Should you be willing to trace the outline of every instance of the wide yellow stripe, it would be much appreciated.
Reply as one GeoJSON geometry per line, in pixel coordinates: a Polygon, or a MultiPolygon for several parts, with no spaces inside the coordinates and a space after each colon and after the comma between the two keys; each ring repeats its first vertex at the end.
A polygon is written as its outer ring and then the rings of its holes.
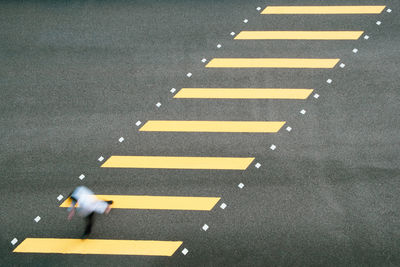
{"type": "Polygon", "coordinates": [[[313,89],[283,89],[261,88],[182,88],[173,98],[193,98],[216,99],[307,99],[309,95],[313,92],[313,89]]]}
{"type": "Polygon", "coordinates": [[[255,158],[245,158],[223,157],[173,157],[151,156],[112,156],[100,167],[107,168],[152,168],[175,169],[202,169],[235,170],[245,170],[255,158]]]}
{"type": "Polygon", "coordinates": [[[363,33],[363,31],[242,31],[233,39],[240,40],[269,40],[267,39],[276,40],[357,40],[363,33]]]}
{"type": "Polygon", "coordinates": [[[260,14],[377,14],[381,13],[386,6],[381,6],[375,5],[377,6],[267,6],[260,14]]]}
{"type": "MultiPolygon", "coordinates": [[[[123,209],[147,209],[170,210],[195,210],[210,211],[216,204],[220,199],[219,197],[192,197],[170,196],[160,196],[116,195],[96,195],[99,199],[108,200],[113,200],[112,208],[123,209]]],[[[68,207],[72,204],[70,198],[69,198],[63,202],[59,207],[68,207]]]]}
{"type": "Polygon", "coordinates": [[[74,254],[101,254],[124,255],[135,255],[158,256],[172,256],[182,243],[182,241],[163,241],[141,240],[116,240],[94,239],[88,239],[84,240],[80,239],[48,238],[26,238],[20,245],[15,248],[13,252],[28,253],[51,253],[74,254]]]}
{"type": "Polygon", "coordinates": [[[145,123],[139,131],[150,131],[173,132],[230,132],[253,133],[274,133],[278,132],[281,127],[285,124],[285,121],[162,121],[152,120],[145,123]]]}
{"type": "Polygon", "coordinates": [[[333,68],[339,61],[339,59],[322,59],[300,58],[214,58],[205,66],[208,68],[333,68]]]}

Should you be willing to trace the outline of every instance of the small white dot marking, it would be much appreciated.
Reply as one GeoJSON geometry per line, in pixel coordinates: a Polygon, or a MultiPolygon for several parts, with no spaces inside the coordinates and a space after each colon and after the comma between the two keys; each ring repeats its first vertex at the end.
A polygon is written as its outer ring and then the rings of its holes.
{"type": "Polygon", "coordinates": [[[343,63],[341,63],[340,66],[342,68],[344,68],[346,65],[343,63]]]}
{"type": "Polygon", "coordinates": [[[221,48],[222,46],[223,45],[219,44],[218,43],[217,48],[221,48]]]}
{"type": "Polygon", "coordinates": [[[206,224],[204,224],[202,228],[205,232],[206,231],[209,229],[209,226],[206,224]]]}
{"type": "Polygon", "coordinates": [[[102,157],[101,155],[98,159],[99,162],[102,162],[104,159],[103,155],[102,157]]]}
{"type": "Polygon", "coordinates": [[[261,164],[260,163],[256,163],[255,166],[256,168],[260,168],[261,166],[261,164]]]}
{"type": "Polygon", "coordinates": [[[276,148],[276,147],[273,143],[270,147],[271,150],[275,150],[276,148]]]}
{"type": "Polygon", "coordinates": [[[42,219],[40,218],[42,217],[38,216],[33,220],[37,223],[42,219]]]}
{"type": "Polygon", "coordinates": [[[63,199],[63,195],[60,194],[57,198],[58,201],[61,201],[63,199]]]}
{"type": "Polygon", "coordinates": [[[304,115],[305,113],[306,115],[306,109],[305,111],[304,109],[299,112],[304,115]]]}
{"type": "Polygon", "coordinates": [[[177,90],[174,88],[173,88],[169,91],[172,93],[173,93],[177,90]]]}
{"type": "Polygon", "coordinates": [[[17,237],[16,239],[15,237],[11,242],[12,245],[15,245],[18,241],[17,237]]]}
{"type": "Polygon", "coordinates": [[[377,21],[376,23],[378,26],[381,25],[381,21],[377,21]]]}
{"type": "Polygon", "coordinates": [[[137,126],[141,125],[142,122],[140,121],[138,121],[135,123],[136,125],[137,126]]]}
{"type": "Polygon", "coordinates": [[[248,19],[244,19],[243,22],[246,23],[248,22],[248,19]]]}
{"type": "Polygon", "coordinates": [[[182,254],[185,255],[188,253],[188,249],[184,248],[182,251],[182,254]]]}
{"type": "Polygon", "coordinates": [[[125,140],[124,139],[123,137],[120,137],[118,141],[121,143],[125,140]]]}
{"type": "Polygon", "coordinates": [[[186,76],[190,78],[192,75],[193,74],[189,72],[189,74],[188,72],[186,76]]]}
{"type": "Polygon", "coordinates": [[[159,106],[160,108],[162,104],[159,102],[155,105],[159,108],[159,106]]]}
{"type": "Polygon", "coordinates": [[[292,129],[289,125],[286,129],[289,133],[292,129]]]}
{"type": "Polygon", "coordinates": [[[313,97],[317,99],[318,99],[320,95],[316,93],[315,93],[313,97]]]}
{"type": "Polygon", "coordinates": [[[356,49],[355,47],[352,51],[354,52],[352,53],[357,53],[358,51],[357,47],[356,49]]]}
{"type": "Polygon", "coordinates": [[[80,180],[83,180],[85,177],[84,173],[83,175],[82,173],[79,177],[80,180]]]}
{"type": "Polygon", "coordinates": [[[238,187],[241,189],[245,186],[243,185],[245,184],[241,183],[237,185],[239,186],[238,187]]]}
{"type": "Polygon", "coordinates": [[[224,203],[222,203],[220,206],[221,209],[224,209],[228,206],[224,203]]]}

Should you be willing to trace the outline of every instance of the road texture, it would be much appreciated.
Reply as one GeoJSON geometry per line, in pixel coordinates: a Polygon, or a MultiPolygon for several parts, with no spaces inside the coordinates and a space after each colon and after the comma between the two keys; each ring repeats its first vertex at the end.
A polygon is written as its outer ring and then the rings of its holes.
{"type": "Polygon", "coordinates": [[[400,144],[399,140],[400,114],[398,79],[400,58],[400,3],[395,0],[348,0],[345,5],[387,5],[380,14],[316,15],[260,15],[261,10],[270,5],[343,5],[340,0],[206,1],[141,0],[137,1],[60,1],[1,2],[0,7],[0,75],[1,93],[0,131],[1,201],[2,205],[1,266],[350,266],[400,266],[400,144]],[[222,198],[211,211],[112,209],[110,216],[99,216],[90,239],[184,241],[171,257],[155,256],[18,253],[12,251],[26,238],[80,238],[85,224],[79,217],[68,222],[66,211],[57,199],[60,194],[64,197],[77,185],[86,185],[99,195],[197,196],[222,198]],[[102,164],[113,155],[139,156],[254,157],[254,161],[244,170],[195,170],[191,169],[101,168],[102,164]],[[138,130],[149,120],[254,121],[286,121],[285,125],[276,133],[143,132],[138,130]],[[306,100],[246,99],[180,99],[172,97],[182,88],[312,88],[313,92],[306,100]],[[339,58],[340,62],[332,69],[257,68],[205,68],[212,58],[339,58]],[[242,30],[263,31],[318,31],[365,31],[359,40],[233,40],[242,30]]]}

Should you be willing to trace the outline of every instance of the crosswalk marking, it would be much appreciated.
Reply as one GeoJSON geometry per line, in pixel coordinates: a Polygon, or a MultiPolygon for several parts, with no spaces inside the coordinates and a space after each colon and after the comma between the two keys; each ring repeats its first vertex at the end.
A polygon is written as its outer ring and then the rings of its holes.
{"type": "Polygon", "coordinates": [[[385,7],[380,5],[372,6],[365,6],[359,5],[361,6],[267,6],[260,14],[378,14],[382,12],[385,7]]]}
{"type": "Polygon", "coordinates": [[[142,240],[118,240],[96,239],[88,239],[84,240],[80,239],[54,238],[27,238],[12,252],[25,253],[51,253],[74,254],[88,254],[131,255],[162,256],[172,256],[176,250],[180,247],[183,242],[181,241],[164,241],[142,240]]]}
{"type": "Polygon", "coordinates": [[[226,157],[175,157],[153,156],[112,156],[100,167],[107,168],[150,168],[173,169],[207,169],[230,170],[245,170],[255,158],[226,157]]]}
{"type": "Polygon", "coordinates": [[[313,89],[294,89],[272,88],[182,88],[173,98],[188,98],[211,99],[307,99],[309,95],[313,92],[313,89]]]}
{"type": "MultiPolygon", "coordinates": [[[[220,199],[219,197],[193,197],[171,196],[162,196],[118,195],[96,195],[97,198],[105,200],[113,200],[112,208],[123,209],[146,209],[169,210],[193,210],[210,211],[216,204],[220,199]]],[[[67,198],[59,207],[69,207],[71,204],[71,200],[67,198]]]]}
{"type": "Polygon", "coordinates": [[[325,59],[303,58],[214,58],[205,66],[208,68],[332,68],[338,63],[340,59],[325,59]]]}
{"type": "Polygon", "coordinates": [[[274,133],[278,132],[281,127],[285,124],[285,121],[171,121],[162,121],[152,120],[147,122],[139,131],[149,131],[172,132],[219,132],[252,133],[274,133]]]}
{"type": "Polygon", "coordinates": [[[357,40],[363,33],[363,31],[242,31],[233,39],[240,40],[357,40]]]}

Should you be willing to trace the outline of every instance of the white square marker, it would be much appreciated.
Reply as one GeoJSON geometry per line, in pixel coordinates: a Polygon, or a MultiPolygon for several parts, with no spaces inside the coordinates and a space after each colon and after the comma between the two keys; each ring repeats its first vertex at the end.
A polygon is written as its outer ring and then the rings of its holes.
{"type": "Polygon", "coordinates": [[[393,11],[391,9],[387,9],[387,12],[390,13],[393,11]]]}
{"type": "Polygon", "coordinates": [[[189,72],[189,74],[188,72],[186,76],[190,78],[192,75],[193,74],[189,72]]]}
{"type": "Polygon", "coordinates": [[[381,21],[377,21],[376,23],[378,26],[381,25],[381,21]]]}
{"type": "Polygon", "coordinates": [[[136,125],[137,126],[141,125],[142,122],[140,121],[138,121],[135,123],[136,125]]]}
{"type": "Polygon", "coordinates": [[[222,203],[220,206],[221,209],[224,209],[228,206],[224,203],[222,203]]]}
{"type": "Polygon", "coordinates": [[[257,7],[256,10],[259,11],[261,10],[261,7],[257,7]]]}
{"type": "Polygon", "coordinates": [[[341,63],[340,66],[342,68],[344,68],[346,65],[343,63],[341,63]]]}
{"type": "Polygon", "coordinates": [[[201,61],[204,63],[207,61],[206,58],[203,58],[201,61]]]}
{"type": "Polygon", "coordinates": [[[101,155],[98,159],[99,162],[102,162],[104,159],[103,155],[102,157],[101,155]]]}
{"type": "Polygon", "coordinates": [[[356,49],[355,47],[352,51],[353,53],[357,53],[358,51],[357,47],[356,49]]]}
{"type": "Polygon", "coordinates": [[[368,40],[369,38],[368,34],[367,36],[366,34],[364,37],[365,40],[368,40]]]}
{"type": "Polygon", "coordinates": [[[120,143],[124,141],[125,139],[122,137],[121,136],[118,140],[120,143]]]}
{"type": "Polygon", "coordinates": [[[172,93],[173,93],[177,90],[174,88],[173,88],[169,91],[172,93]]]}
{"type": "Polygon", "coordinates": [[[320,95],[316,93],[315,93],[313,97],[317,99],[318,99],[320,95]]]}
{"type": "Polygon", "coordinates": [[[15,245],[18,241],[17,237],[16,239],[15,237],[11,242],[12,245],[15,245]]]}
{"type": "Polygon", "coordinates": [[[218,43],[217,48],[221,48],[222,46],[223,45],[219,44],[218,43]]]}
{"type": "Polygon", "coordinates": [[[306,115],[306,110],[303,109],[299,112],[304,115],[305,113],[306,115]]]}
{"type": "Polygon", "coordinates": [[[275,150],[276,148],[276,147],[273,143],[270,147],[271,150],[275,150]]]}
{"type": "Polygon", "coordinates": [[[292,129],[289,125],[286,129],[289,133],[292,129]]]}
{"type": "Polygon", "coordinates": [[[248,22],[248,19],[244,19],[243,22],[246,23],[248,22]]]}
{"type": "Polygon", "coordinates": [[[184,248],[182,251],[182,254],[185,255],[188,253],[188,249],[184,248]]]}
{"type": "Polygon", "coordinates": [[[333,83],[332,82],[332,79],[328,79],[326,82],[329,84],[333,83]]]}
{"type": "Polygon", "coordinates": [[[255,166],[256,168],[260,168],[261,166],[261,164],[260,163],[256,163],[255,166]]]}
{"type": "Polygon", "coordinates": [[[82,173],[79,177],[80,180],[83,180],[85,177],[84,173],[83,175],[82,173]]]}
{"type": "Polygon", "coordinates": [[[61,201],[63,199],[63,195],[60,194],[57,198],[58,201],[61,201]]]}
{"type": "Polygon", "coordinates": [[[38,216],[33,220],[37,223],[42,219],[40,218],[42,217],[38,216]]]}
{"type": "Polygon", "coordinates": [[[245,184],[241,183],[237,186],[241,189],[245,186],[243,185],[245,184]]]}
{"type": "Polygon", "coordinates": [[[158,108],[162,105],[159,101],[156,105],[158,108]]]}
{"type": "Polygon", "coordinates": [[[209,226],[206,224],[204,224],[202,228],[205,232],[206,231],[209,229],[209,226]]]}
{"type": "Polygon", "coordinates": [[[231,32],[230,35],[233,36],[235,35],[235,32],[231,32]]]}

